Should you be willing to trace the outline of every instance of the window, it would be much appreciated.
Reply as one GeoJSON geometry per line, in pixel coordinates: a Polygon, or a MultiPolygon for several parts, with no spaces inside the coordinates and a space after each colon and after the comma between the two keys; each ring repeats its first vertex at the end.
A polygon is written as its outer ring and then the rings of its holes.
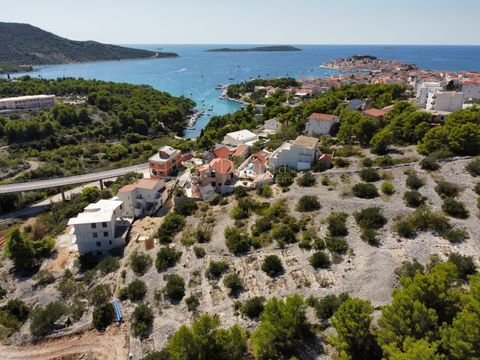
{"type": "Polygon", "coordinates": [[[102,251],[97,251],[97,255],[100,256],[102,255],[102,251]]]}
{"type": "Polygon", "coordinates": [[[96,228],[96,224],[94,223],[92,223],[91,226],[92,229],[95,229],[96,228]]]}
{"type": "Polygon", "coordinates": [[[103,228],[106,228],[107,227],[107,223],[105,222],[103,222],[102,225],[103,228]]]}
{"type": "Polygon", "coordinates": [[[109,245],[112,245],[112,241],[110,239],[109,241],[109,245]]]}
{"type": "Polygon", "coordinates": [[[99,235],[95,232],[92,234],[93,238],[97,238],[98,236],[99,235]]]}
{"type": "Polygon", "coordinates": [[[109,232],[107,231],[105,232],[103,232],[103,236],[106,237],[110,236],[109,235],[109,232]]]}
{"type": "Polygon", "coordinates": [[[97,247],[101,247],[101,242],[99,241],[97,241],[96,244],[97,247]]]}

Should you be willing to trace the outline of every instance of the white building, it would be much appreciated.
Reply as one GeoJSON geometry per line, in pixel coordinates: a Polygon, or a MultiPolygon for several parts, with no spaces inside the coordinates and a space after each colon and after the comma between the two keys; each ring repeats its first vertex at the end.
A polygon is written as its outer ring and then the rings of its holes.
{"type": "Polygon", "coordinates": [[[246,130],[241,130],[229,133],[226,134],[224,138],[223,142],[225,145],[236,146],[243,144],[248,145],[252,145],[259,139],[257,135],[250,131],[245,129],[246,130]]]}
{"type": "Polygon", "coordinates": [[[279,131],[280,131],[282,125],[281,124],[276,118],[272,118],[265,121],[263,126],[263,130],[265,133],[269,133],[273,134],[279,131]]]}
{"type": "Polygon", "coordinates": [[[103,199],[84,208],[84,212],[80,213],[76,217],[69,220],[68,225],[73,226],[73,232],[70,234],[74,236],[74,242],[77,246],[80,254],[89,253],[93,253],[100,255],[114,248],[125,246],[125,234],[131,224],[131,220],[122,218],[123,214],[123,202],[115,198],[108,200],[103,199]]]}
{"type": "Polygon", "coordinates": [[[55,95],[34,95],[32,96],[27,96],[13,97],[0,99],[0,110],[30,109],[37,108],[47,108],[53,106],[56,98],[55,95]]]}
{"type": "Polygon", "coordinates": [[[462,92],[448,91],[441,91],[443,92],[430,93],[427,100],[426,109],[431,110],[442,112],[453,112],[462,109],[464,100],[464,95],[462,92]]]}
{"type": "Polygon", "coordinates": [[[417,87],[416,96],[416,100],[418,104],[422,106],[426,106],[428,99],[429,93],[435,93],[443,90],[443,84],[440,82],[421,82],[417,87]]]}
{"type": "Polygon", "coordinates": [[[165,184],[165,180],[161,179],[152,179],[139,179],[136,183],[127,185],[121,188],[118,193],[118,197],[123,203],[123,215],[127,217],[136,218],[153,214],[168,200],[168,193],[165,184]]]}
{"type": "Polygon", "coordinates": [[[464,93],[466,99],[480,100],[480,82],[479,82],[468,81],[463,83],[461,89],[462,93],[464,93]]]}
{"type": "Polygon", "coordinates": [[[339,122],[339,117],[334,115],[321,113],[312,113],[309,117],[306,126],[306,132],[309,136],[318,135],[326,135],[330,134],[331,129],[333,125],[339,122]]]}
{"type": "Polygon", "coordinates": [[[284,143],[268,157],[268,165],[271,171],[275,171],[275,168],[282,166],[286,166],[298,171],[301,171],[310,169],[312,164],[318,157],[318,139],[302,135],[297,137],[294,141],[288,141],[284,143]]]}

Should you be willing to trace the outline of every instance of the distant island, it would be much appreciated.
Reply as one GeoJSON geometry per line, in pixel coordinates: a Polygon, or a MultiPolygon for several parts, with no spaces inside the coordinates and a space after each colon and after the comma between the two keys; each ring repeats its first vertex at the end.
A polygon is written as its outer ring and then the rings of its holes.
{"type": "Polygon", "coordinates": [[[28,24],[12,23],[0,22],[0,64],[0,68],[5,72],[17,69],[21,70],[20,65],[40,65],[85,62],[95,61],[114,60],[145,58],[155,58],[178,57],[176,53],[152,51],[99,43],[94,41],[77,41],[66,39],[28,24]]]}
{"type": "Polygon", "coordinates": [[[291,46],[282,45],[280,46],[264,46],[248,48],[221,48],[205,50],[208,52],[278,52],[297,51],[301,51],[301,49],[291,46]]]}

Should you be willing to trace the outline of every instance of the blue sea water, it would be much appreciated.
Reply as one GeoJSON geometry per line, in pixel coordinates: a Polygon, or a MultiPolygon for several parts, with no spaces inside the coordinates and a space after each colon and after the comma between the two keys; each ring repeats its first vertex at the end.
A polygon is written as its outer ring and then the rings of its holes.
{"type": "Polygon", "coordinates": [[[179,58],[112,61],[63,65],[41,66],[28,75],[46,78],[69,77],[127,82],[137,84],[148,84],[159,90],[166,91],[178,96],[183,95],[196,101],[199,108],[214,108],[211,112],[207,111],[197,122],[195,129],[185,131],[185,137],[196,137],[208,122],[211,115],[219,115],[232,112],[240,108],[238,103],[219,99],[221,91],[215,89],[215,85],[242,81],[260,77],[264,78],[289,76],[298,78],[305,77],[325,77],[337,73],[332,70],[321,69],[318,65],[333,59],[359,54],[367,54],[387,59],[392,59],[415,64],[424,69],[459,71],[464,70],[480,71],[480,46],[465,46],[355,45],[299,45],[302,51],[294,52],[235,52],[231,53],[207,52],[205,50],[218,47],[240,47],[235,45],[131,45],[129,46],[153,50],[169,51],[179,53],[179,58]]]}

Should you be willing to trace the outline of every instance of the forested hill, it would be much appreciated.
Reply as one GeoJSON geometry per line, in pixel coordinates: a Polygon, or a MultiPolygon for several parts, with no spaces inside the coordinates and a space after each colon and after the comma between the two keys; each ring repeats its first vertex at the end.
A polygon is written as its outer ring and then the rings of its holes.
{"type": "Polygon", "coordinates": [[[0,64],[33,65],[51,64],[125,59],[159,57],[175,57],[179,55],[172,53],[153,52],[145,50],[129,48],[120,46],[103,44],[93,41],[75,41],[63,38],[28,24],[10,23],[0,22],[0,64]]]}

